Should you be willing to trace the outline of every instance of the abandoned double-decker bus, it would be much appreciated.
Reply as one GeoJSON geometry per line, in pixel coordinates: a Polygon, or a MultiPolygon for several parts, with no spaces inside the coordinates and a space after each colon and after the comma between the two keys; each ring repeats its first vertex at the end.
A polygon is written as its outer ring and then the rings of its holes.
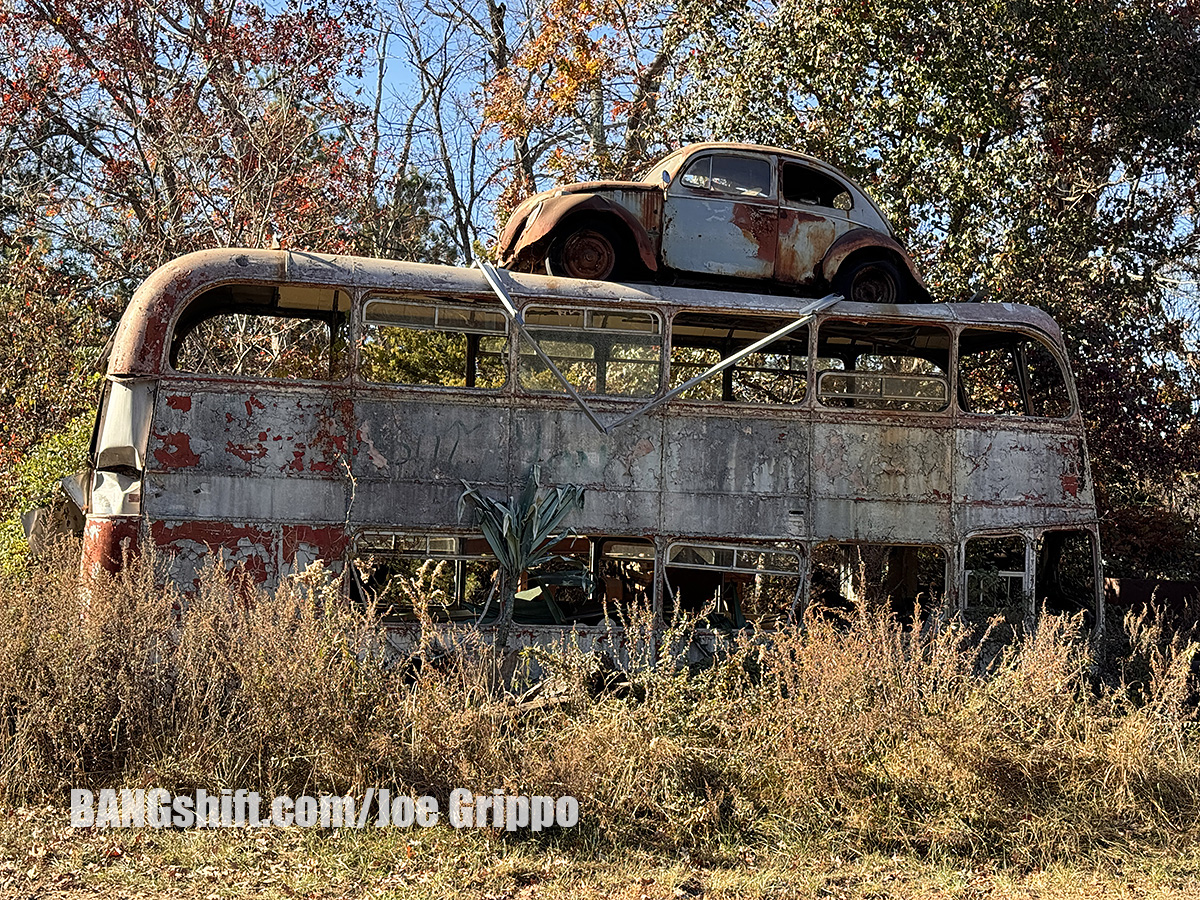
{"type": "Polygon", "coordinates": [[[1013,304],[859,305],[841,300],[609,283],[287,251],[213,250],[187,255],[157,270],[136,293],[114,336],[94,439],[84,545],[84,569],[94,572],[151,545],[185,588],[213,555],[268,585],[320,558],[342,573],[350,594],[378,603],[401,633],[421,603],[436,620],[485,625],[495,614],[496,561],[478,526],[460,511],[465,482],[496,498],[514,496],[535,470],[544,486],[581,485],[587,493],[546,572],[532,572],[515,612],[516,633],[531,641],[601,628],[623,604],[648,603],[661,620],[677,610],[701,613],[713,627],[767,627],[802,617],[806,609],[878,605],[1021,622],[1043,610],[1076,611],[1098,629],[1103,617],[1097,516],[1078,401],[1059,330],[1045,312],[1013,304]],[[567,562],[591,576],[574,582],[550,577],[567,562]]]}

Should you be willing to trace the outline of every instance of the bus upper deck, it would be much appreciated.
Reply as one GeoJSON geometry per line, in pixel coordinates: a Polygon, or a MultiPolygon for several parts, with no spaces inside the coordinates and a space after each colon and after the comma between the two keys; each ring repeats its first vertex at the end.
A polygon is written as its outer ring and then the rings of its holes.
{"type": "Polygon", "coordinates": [[[84,566],[112,565],[126,551],[150,543],[171,559],[173,576],[186,583],[214,550],[268,583],[316,558],[347,566],[347,577],[367,586],[380,570],[405,571],[432,559],[449,579],[445,616],[471,619],[491,562],[479,531],[457,511],[465,480],[496,496],[511,496],[536,466],[545,485],[584,485],[588,498],[563,549],[585,560],[595,576],[593,595],[552,601],[538,614],[547,623],[588,624],[600,601],[643,597],[663,612],[671,603],[724,605],[729,623],[793,616],[808,603],[881,596],[894,603],[920,599],[952,609],[1007,609],[1022,617],[1046,602],[1102,618],[1097,519],[1078,402],[1059,330],[1046,313],[1012,304],[865,305],[782,296],[596,282],[284,251],[214,250],[185,256],[156,271],[136,293],[114,337],[93,448],[84,566]]]}

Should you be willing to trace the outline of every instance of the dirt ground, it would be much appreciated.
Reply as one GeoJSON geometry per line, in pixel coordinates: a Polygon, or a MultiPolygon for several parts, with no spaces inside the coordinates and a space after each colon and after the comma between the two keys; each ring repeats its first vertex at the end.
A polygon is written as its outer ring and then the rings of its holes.
{"type": "Polygon", "coordinates": [[[0,811],[0,897],[75,900],[86,898],[312,898],[322,900],[414,897],[507,900],[621,898],[632,900],[688,900],[692,898],[835,898],[853,900],[888,898],[1020,900],[1114,898],[1200,898],[1200,855],[1089,860],[1045,870],[1022,871],[991,863],[874,855],[859,857],[822,848],[745,847],[715,848],[704,860],[665,853],[615,851],[581,845],[578,840],[516,838],[489,831],[457,831],[445,826],[424,830],[363,830],[244,829],[185,831],[71,829],[65,809],[42,808],[0,811]]]}

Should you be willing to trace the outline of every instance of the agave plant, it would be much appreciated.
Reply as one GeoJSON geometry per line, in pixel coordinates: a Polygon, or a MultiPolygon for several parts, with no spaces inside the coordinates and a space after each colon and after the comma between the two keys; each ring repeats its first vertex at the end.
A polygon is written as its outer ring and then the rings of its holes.
{"type": "MultiPolygon", "coordinates": [[[[515,604],[518,600],[535,598],[541,590],[518,590],[532,571],[554,560],[561,560],[578,566],[578,572],[557,573],[552,579],[557,583],[571,583],[587,587],[589,582],[587,569],[578,561],[553,553],[552,548],[568,534],[564,524],[570,514],[583,508],[584,488],[573,485],[552,487],[543,491],[539,487],[540,467],[534,464],[520,497],[506,502],[487,497],[477,487],[464,480],[465,489],[459,500],[458,516],[462,519],[469,503],[473,505],[481,531],[498,560],[500,573],[500,606],[495,645],[501,652],[507,648],[515,604]]],[[[551,583],[546,577],[541,583],[551,583]]]]}

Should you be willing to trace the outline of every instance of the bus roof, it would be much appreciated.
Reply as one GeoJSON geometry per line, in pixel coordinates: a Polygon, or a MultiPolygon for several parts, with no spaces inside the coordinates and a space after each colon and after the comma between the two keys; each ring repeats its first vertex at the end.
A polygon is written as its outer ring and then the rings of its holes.
{"type": "MultiPolygon", "coordinates": [[[[159,374],[164,371],[166,352],[177,317],[198,293],[222,284],[289,284],[337,287],[353,291],[397,291],[484,298],[494,296],[481,270],[374,258],[325,255],[291,250],[215,249],[191,253],[167,263],[152,273],[135,293],[118,326],[108,361],[109,374],[159,374]]],[[[742,291],[726,291],[683,287],[616,283],[514,273],[500,270],[506,288],[515,300],[534,298],[589,303],[647,305],[797,316],[813,304],[811,298],[742,291]]],[[[1058,326],[1046,312],[1022,304],[986,303],[876,305],[841,301],[826,311],[839,316],[870,318],[892,316],[945,324],[969,324],[987,326],[1022,326],[1042,331],[1057,344],[1062,341],[1058,326]]]]}

